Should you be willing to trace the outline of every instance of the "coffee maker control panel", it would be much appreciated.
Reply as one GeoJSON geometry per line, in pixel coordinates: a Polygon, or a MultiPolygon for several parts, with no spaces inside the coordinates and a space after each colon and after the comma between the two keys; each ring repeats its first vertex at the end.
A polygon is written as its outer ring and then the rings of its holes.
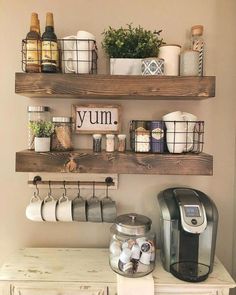
{"type": "Polygon", "coordinates": [[[207,221],[205,209],[203,205],[198,197],[197,193],[195,191],[188,189],[176,189],[174,192],[179,208],[181,220],[181,224],[184,230],[187,232],[195,234],[199,234],[203,232],[206,228],[207,224],[207,221]]]}

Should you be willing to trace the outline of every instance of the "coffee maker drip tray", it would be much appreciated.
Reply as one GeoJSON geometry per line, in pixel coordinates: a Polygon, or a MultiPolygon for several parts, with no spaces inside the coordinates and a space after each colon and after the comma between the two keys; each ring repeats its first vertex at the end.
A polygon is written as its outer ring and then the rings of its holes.
{"type": "Polygon", "coordinates": [[[200,282],[205,280],[208,276],[210,269],[211,268],[207,265],[200,263],[188,261],[184,261],[180,262],[174,263],[170,265],[170,271],[173,275],[179,279],[189,282],[200,282]]]}

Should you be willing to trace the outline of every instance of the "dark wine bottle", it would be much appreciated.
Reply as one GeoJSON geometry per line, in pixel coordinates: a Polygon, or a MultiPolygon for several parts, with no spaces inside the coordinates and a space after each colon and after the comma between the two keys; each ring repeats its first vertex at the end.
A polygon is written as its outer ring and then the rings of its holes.
{"type": "Polygon", "coordinates": [[[31,20],[30,31],[27,35],[26,37],[26,41],[25,46],[26,44],[25,51],[25,68],[26,72],[32,72],[30,73],[40,72],[41,70],[41,41],[39,24],[38,15],[37,13],[32,13],[31,16],[31,20]]]}
{"type": "Polygon", "coordinates": [[[47,13],[46,18],[46,26],[45,31],[42,36],[42,72],[57,72],[58,70],[58,52],[57,37],[55,33],[54,34],[54,29],[53,14],[51,13],[47,13]]]}

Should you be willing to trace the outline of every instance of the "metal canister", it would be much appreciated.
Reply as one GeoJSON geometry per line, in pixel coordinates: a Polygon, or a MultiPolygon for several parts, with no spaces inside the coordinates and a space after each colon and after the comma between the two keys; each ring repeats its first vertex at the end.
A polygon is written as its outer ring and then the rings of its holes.
{"type": "Polygon", "coordinates": [[[151,151],[154,153],[163,153],[165,148],[165,122],[163,121],[151,121],[150,123],[151,141],[151,151]]]}

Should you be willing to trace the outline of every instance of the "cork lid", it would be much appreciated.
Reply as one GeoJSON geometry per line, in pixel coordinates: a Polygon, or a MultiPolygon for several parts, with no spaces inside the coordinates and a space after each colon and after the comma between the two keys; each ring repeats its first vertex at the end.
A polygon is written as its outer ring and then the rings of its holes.
{"type": "Polygon", "coordinates": [[[31,17],[30,31],[31,30],[36,30],[38,26],[38,14],[34,12],[32,12],[31,17]]]}
{"type": "Polygon", "coordinates": [[[50,26],[54,27],[53,14],[54,13],[48,12],[47,11],[46,18],[46,26],[50,26]]]}
{"type": "Polygon", "coordinates": [[[203,27],[204,29],[203,25],[194,25],[193,27],[192,25],[191,32],[192,35],[196,35],[201,36],[203,33],[203,27]]]}

